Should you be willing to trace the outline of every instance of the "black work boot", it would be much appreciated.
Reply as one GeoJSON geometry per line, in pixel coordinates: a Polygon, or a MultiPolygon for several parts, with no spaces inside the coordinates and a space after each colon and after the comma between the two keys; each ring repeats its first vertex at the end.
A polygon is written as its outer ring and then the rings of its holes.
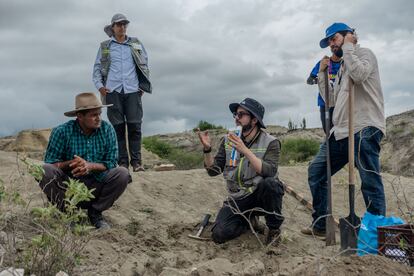
{"type": "Polygon", "coordinates": [[[88,209],[88,216],[91,223],[94,227],[100,230],[106,230],[111,228],[109,224],[105,221],[102,215],[102,212],[94,209],[92,207],[88,209]]]}
{"type": "Polygon", "coordinates": [[[280,244],[281,238],[281,233],[280,229],[270,229],[269,227],[265,227],[264,233],[265,239],[265,244],[267,245],[272,244],[272,246],[277,246],[280,244]]]}
{"type": "Polygon", "coordinates": [[[253,216],[250,218],[250,222],[254,230],[255,231],[260,234],[264,234],[264,233],[266,226],[261,222],[260,221],[258,216],[253,216]]]}

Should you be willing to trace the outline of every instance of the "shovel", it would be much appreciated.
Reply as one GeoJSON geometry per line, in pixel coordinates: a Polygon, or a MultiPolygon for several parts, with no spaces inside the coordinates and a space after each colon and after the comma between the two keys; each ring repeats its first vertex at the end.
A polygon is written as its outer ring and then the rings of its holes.
{"type": "MultiPolygon", "coordinates": [[[[350,212],[348,217],[344,218],[340,218],[339,223],[341,243],[341,251],[348,249],[357,249],[357,238],[360,226],[361,220],[355,213],[355,203],[354,201],[355,197],[354,162],[354,133],[353,120],[354,112],[353,108],[354,104],[354,89],[353,82],[351,78],[349,78],[349,96],[348,100],[349,110],[349,128],[348,137],[349,141],[348,145],[349,149],[348,155],[349,161],[349,200],[350,212]]],[[[351,250],[345,253],[349,255],[355,253],[356,251],[351,250]]]]}
{"type": "Polygon", "coordinates": [[[202,234],[207,225],[208,225],[211,214],[205,214],[204,218],[197,231],[196,234],[190,234],[187,236],[193,239],[202,240],[209,240],[209,238],[207,238],[201,237],[202,234]]]}
{"type": "Polygon", "coordinates": [[[334,219],[332,215],[332,200],[331,177],[331,169],[330,150],[329,141],[331,120],[330,115],[329,87],[328,66],[324,72],[325,88],[325,129],[326,139],[325,137],[327,152],[327,200],[328,206],[327,206],[326,229],[326,246],[331,246],[336,244],[335,232],[336,226],[334,219]]]}

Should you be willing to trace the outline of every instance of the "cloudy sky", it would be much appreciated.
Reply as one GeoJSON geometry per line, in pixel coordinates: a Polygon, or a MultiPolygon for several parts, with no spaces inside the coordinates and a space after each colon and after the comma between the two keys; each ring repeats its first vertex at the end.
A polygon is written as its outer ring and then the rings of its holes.
{"type": "Polygon", "coordinates": [[[228,109],[229,102],[238,102],[249,96],[261,101],[266,108],[265,123],[287,125],[289,118],[298,122],[304,117],[310,126],[320,126],[318,110],[316,106],[316,87],[306,85],[305,81],[313,65],[325,54],[329,54],[329,50],[319,48],[319,42],[327,26],[336,21],[342,21],[357,29],[360,44],[373,50],[379,62],[387,116],[414,109],[414,1],[406,0],[381,1],[375,0],[332,1],[312,0],[279,1],[275,0],[166,0],[114,1],[99,0],[75,1],[38,0],[34,1],[0,0],[0,136],[14,134],[22,129],[51,127],[66,121],[63,112],[73,109],[75,95],[80,92],[96,90],[91,80],[92,68],[100,41],[107,39],[103,29],[114,13],[123,12],[131,22],[128,28],[128,34],[139,37],[147,49],[154,89],[152,95],[146,94],[143,99],[144,113],[144,134],[174,132],[192,128],[200,119],[232,128],[233,121],[228,109]]]}

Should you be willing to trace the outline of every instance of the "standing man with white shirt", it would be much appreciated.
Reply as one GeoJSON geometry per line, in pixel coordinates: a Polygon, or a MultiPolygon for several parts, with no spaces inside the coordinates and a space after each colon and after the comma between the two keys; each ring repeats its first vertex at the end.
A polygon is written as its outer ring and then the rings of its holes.
{"type": "Polygon", "coordinates": [[[148,59],[146,51],[143,45],[137,38],[127,36],[126,31],[129,21],[123,14],[115,14],[112,18],[110,25],[105,26],[104,31],[111,39],[101,42],[93,69],[93,81],[96,87],[99,91],[106,104],[114,104],[108,110],[107,114],[109,120],[115,129],[117,136],[119,152],[118,165],[128,168],[131,165],[134,172],[143,171],[141,155],[141,140],[142,136],[141,127],[143,114],[142,103],[143,92],[152,93],[152,86],[149,78],[148,59]],[[126,137],[126,128],[128,132],[128,139],[129,157],[128,155],[126,137]]]}
{"type": "MultiPolygon", "coordinates": [[[[355,144],[355,165],[358,169],[361,180],[361,189],[364,201],[368,212],[375,215],[386,215],[386,202],[384,188],[381,176],[379,156],[381,147],[381,141],[386,131],[384,111],[384,102],[380,79],[378,63],[375,55],[370,49],[362,47],[358,44],[354,29],[343,23],[334,23],[326,29],[325,37],[320,42],[320,47],[325,48],[329,46],[336,56],[343,57],[343,61],[336,77],[334,87],[327,85],[335,106],[332,119],[333,127],[330,133],[329,143],[330,151],[331,169],[332,176],[348,163],[348,137],[354,134],[355,144]],[[348,101],[351,85],[354,90],[354,133],[349,133],[348,124],[349,114],[348,101]]],[[[327,150],[324,142],[308,169],[308,182],[313,199],[313,221],[311,227],[302,229],[302,234],[325,236],[325,230],[327,210],[327,150]]],[[[324,57],[321,61],[318,76],[318,83],[320,91],[325,91],[324,72],[329,63],[329,57],[324,57]]]]}

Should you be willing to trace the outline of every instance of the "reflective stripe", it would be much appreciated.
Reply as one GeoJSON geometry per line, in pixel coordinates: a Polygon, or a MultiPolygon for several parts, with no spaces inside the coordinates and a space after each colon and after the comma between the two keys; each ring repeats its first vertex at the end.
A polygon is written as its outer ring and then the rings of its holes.
{"type": "MultiPolygon", "coordinates": [[[[246,157],[239,156],[236,162],[231,162],[231,155],[233,147],[227,140],[224,144],[226,155],[226,163],[223,173],[223,175],[226,180],[229,193],[236,198],[245,196],[245,195],[253,193],[256,188],[258,183],[261,181],[262,177],[258,175],[254,168],[246,157]]],[[[248,149],[258,158],[262,160],[270,143],[276,139],[276,138],[264,132],[257,138],[248,149]]]]}

